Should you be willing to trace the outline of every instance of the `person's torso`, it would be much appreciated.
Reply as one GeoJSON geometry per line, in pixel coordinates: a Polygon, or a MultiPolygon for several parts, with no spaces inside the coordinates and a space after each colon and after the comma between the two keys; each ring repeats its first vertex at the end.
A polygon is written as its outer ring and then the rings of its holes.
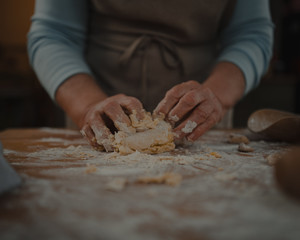
{"type": "Polygon", "coordinates": [[[220,32],[229,20],[235,4],[234,0],[145,0],[90,0],[90,10],[89,33],[87,43],[87,60],[104,90],[110,95],[121,92],[141,99],[147,108],[152,110],[167,90],[180,82],[193,79],[203,81],[214,61],[217,53],[218,39],[220,32]],[[125,58],[125,64],[120,63],[125,58]]]}

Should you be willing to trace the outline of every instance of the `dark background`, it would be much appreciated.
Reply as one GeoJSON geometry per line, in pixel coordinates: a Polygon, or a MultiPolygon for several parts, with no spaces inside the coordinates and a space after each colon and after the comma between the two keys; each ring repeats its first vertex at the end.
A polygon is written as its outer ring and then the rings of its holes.
{"type": "MultiPolygon", "coordinates": [[[[28,62],[26,46],[26,37],[30,24],[30,16],[32,15],[34,7],[34,0],[10,0],[0,2],[0,131],[7,128],[32,127],[64,127],[65,122],[62,110],[53,103],[40,85],[28,62]]],[[[272,108],[300,114],[300,0],[271,0],[271,8],[273,20],[276,26],[274,51],[272,61],[268,72],[261,82],[260,86],[254,90],[237,104],[234,110],[234,127],[246,127],[248,117],[253,111],[263,108],[272,108]]]]}

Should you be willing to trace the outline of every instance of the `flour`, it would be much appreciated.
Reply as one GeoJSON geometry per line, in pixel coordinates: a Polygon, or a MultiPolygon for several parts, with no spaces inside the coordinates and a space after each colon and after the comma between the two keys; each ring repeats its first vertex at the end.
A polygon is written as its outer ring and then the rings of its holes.
{"type": "Polygon", "coordinates": [[[122,191],[124,188],[127,182],[127,179],[125,178],[116,178],[112,180],[107,183],[106,188],[107,190],[114,191],[119,192],[117,191],[122,191]]]}
{"type": "Polygon", "coordinates": [[[39,128],[40,131],[53,134],[66,135],[71,135],[75,136],[79,134],[79,131],[75,130],[66,129],[52,128],[42,127],[44,128],[39,128]]]}
{"type": "Polygon", "coordinates": [[[222,173],[217,173],[215,176],[216,179],[222,181],[229,181],[233,180],[237,178],[235,174],[231,173],[227,174],[229,173],[220,172],[222,173]]]}
{"type": "Polygon", "coordinates": [[[169,120],[176,123],[177,122],[179,121],[179,117],[176,115],[172,115],[174,116],[169,116],[169,120]]]}
{"type": "Polygon", "coordinates": [[[184,128],[183,128],[180,130],[184,133],[189,133],[193,132],[193,130],[197,127],[197,123],[192,121],[188,120],[184,128]]]}
{"type": "Polygon", "coordinates": [[[166,184],[172,186],[177,186],[180,184],[182,180],[182,176],[180,174],[169,172],[163,173],[165,174],[154,176],[147,176],[139,177],[137,181],[138,183],[147,184],[152,184],[150,183],[159,184],[166,184]]]}
{"type": "Polygon", "coordinates": [[[87,164],[87,166],[85,170],[85,173],[89,174],[97,172],[98,169],[97,169],[96,165],[91,164],[87,164]]]}
{"type": "Polygon", "coordinates": [[[44,160],[50,160],[69,159],[78,158],[83,160],[94,157],[99,156],[99,153],[91,147],[86,145],[82,145],[76,146],[72,145],[65,148],[51,148],[30,153],[26,154],[25,156],[32,158],[41,158],[44,160]]]}
{"type": "Polygon", "coordinates": [[[299,224],[300,206],[284,196],[276,187],[273,176],[273,168],[267,164],[265,156],[278,152],[284,145],[280,143],[250,142],[255,151],[246,156],[238,154],[236,145],[210,139],[225,139],[226,135],[216,131],[210,131],[193,144],[178,146],[174,151],[152,155],[136,151],[125,156],[115,152],[109,153],[100,152],[87,145],[76,146],[74,141],[74,145],[47,149],[39,148],[34,153],[22,152],[5,149],[4,154],[9,161],[23,171],[24,186],[16,190],[8,201],[3,200],[1,206],[5,213],[18,209],[25,209],[29,222],[18,216],[11,215],[8,222],[2,219],[0,236],[12,236],[16,239],[24,239],[51,238],[72,240],[75,236],[79,239],[125,239],[159,239],[204,238],[217,240],[226,239],[254,239],[258,236],[263,239],[298,239],[300,235],[299,224]],[[137,184],[138,179],[145,177],[160,177],[170,173],[182,177],[180,184],[175,187],[162,183],[137,184]],[[87,166],[95,167],[97,171],[89,174],[85,173],[87,166]],[[13,220],[15,224],[9,224],[13,220]]]}
{"type": "Polygon", "coordinates": [[[83,139],[76,139],[76,141],[74,140],[68,140],[64,138],[50,137],[48,138],[43,138],[34,140],[37,141],[45,143],[50,143],[48,144],[55,143],[59,143],[60,145],[62,144],[66,146],[71,145],[69,144],[74,144],[81,145],[85,144],[86,141],[82,138],[83,139]]]}
{"type": "Polygon", "coordinates": [[[127,124],[119,121],[116,121],[115,123],[117,128],[121,131],[122,131],[128,134],[132,134],[136,133],[136,129],[135,128],[131,126],[127,126],[127,124]]]}

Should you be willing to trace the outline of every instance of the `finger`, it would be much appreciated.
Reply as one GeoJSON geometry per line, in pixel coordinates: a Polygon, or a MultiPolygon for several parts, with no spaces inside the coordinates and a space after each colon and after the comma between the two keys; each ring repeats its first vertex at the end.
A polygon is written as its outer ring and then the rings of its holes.
{"type": "MultiPolygon", "coordinates": [[[[118,101],[109,102],[105,105],[104,105],[102,110],[104,114],[106,114],[114,123],[118,122],[126,124],[128,126],[132,125],[131,124],[130,120],[127,114],[125,113],[118,100],[118,101]]],[[[119,127],[118,129],[120,130],[119,127]]]]}
{"type": "Polygon", "coordinates": [[[110,131],[106,126],[99,113],[98,115],[94,116],[93,120],[90,121],[90,127],[92,130],[95,136],[96,140],[98,144],[103,146],[104,147],[106,151],[113,151],[112,143],[111,138],[112,135],[110,131]]]}
{"type": "Polygon", "coordinates": [[[142,104],[137,98],[126,96],[125,95],[120,99],[118,100],[119,104],[128,111],[129,111],[130,114],[134,114],[135,113],[138,120],[141,120],[145,118],[145,111],[142,104]]]}
{"type": "Polygon", "coordinates": [[[115,127],[119,130],[129,133],[134,132],[134,130],[131,126],[131,122],[128,116],[124,111],[122,107],[116,102],[112,102],[105,106],[104,105],[103,111],[106,116],[112,121],[115,127]]]}
{"type": "Polygon", "coordinates": [[[172,122],[172,121],[176,120],[179,121],[198,105],[200,104],[209,98],[209,93],[205,90],[203,91],[199,89],[197,89],[191,91],[187,93],[181,98],[176,106],[172,109],[168,115],[168,120],[172,122]]]}
{"type": "Polygon", "coordinates": [[[84,138],[88,141],[91,146],[95,147],[100,146],[97,143],[94,133],[91,129],[89,125],[87,124],[85,125],[84,125],[80,131],[80,132],[84,138]]]}
{"type": "Polygon", "coordinates": [[[188,118],[175,128],[174,131],[178,137],[178,138],[182,138],[194,131],[194,128],[203,123],[208,119],[213,112],[214,110],[214,106],[209,101],[205,101],[205,102],[195,108],[188,118]]]}
{"type": "Polygon", "coordinates": [[[206,121],[196,127],[192,133],[187,136],[187,140],[190,141],[195,141],[207,131],[213,127],[217,122],[216,119],[218,118],[214,115],[216,114],[212,114],[206,121]]]}
{"type": "Polygon", "coordinates": [[[183,96],[188,92],[193,89],[200,87],[200,84],[195,81],[189,81],[175,86],[168,91],[165,96],[155,109],[153,113],[157,114],[161,113],[167,116],[171,110],[178,102],[181,98],[183,96]]]}

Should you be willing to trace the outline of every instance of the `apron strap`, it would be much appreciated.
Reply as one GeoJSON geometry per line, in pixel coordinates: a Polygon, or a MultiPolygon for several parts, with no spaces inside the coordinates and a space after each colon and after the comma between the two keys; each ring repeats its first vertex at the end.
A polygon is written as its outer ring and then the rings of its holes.
{"type": "Polygon", "coordinates": [[[148,71],[147,54],[147,50],[153,42],[158,45],[160,54],[165,66],[171,69],[179,69],[181,75],[184,75],[183,63],[178,53],[175,45],[171,42],[166,40],[159,37],[147,35],[142,35],[134,40],[131,45],[127,48],[119,58],[119,62],[121,66],[126,66],[131,60],[134,56],[139,50],[143,50],[142,54],[142,86],[143,98],[146,98],[147,92],[147,76],[148,71]]]}

